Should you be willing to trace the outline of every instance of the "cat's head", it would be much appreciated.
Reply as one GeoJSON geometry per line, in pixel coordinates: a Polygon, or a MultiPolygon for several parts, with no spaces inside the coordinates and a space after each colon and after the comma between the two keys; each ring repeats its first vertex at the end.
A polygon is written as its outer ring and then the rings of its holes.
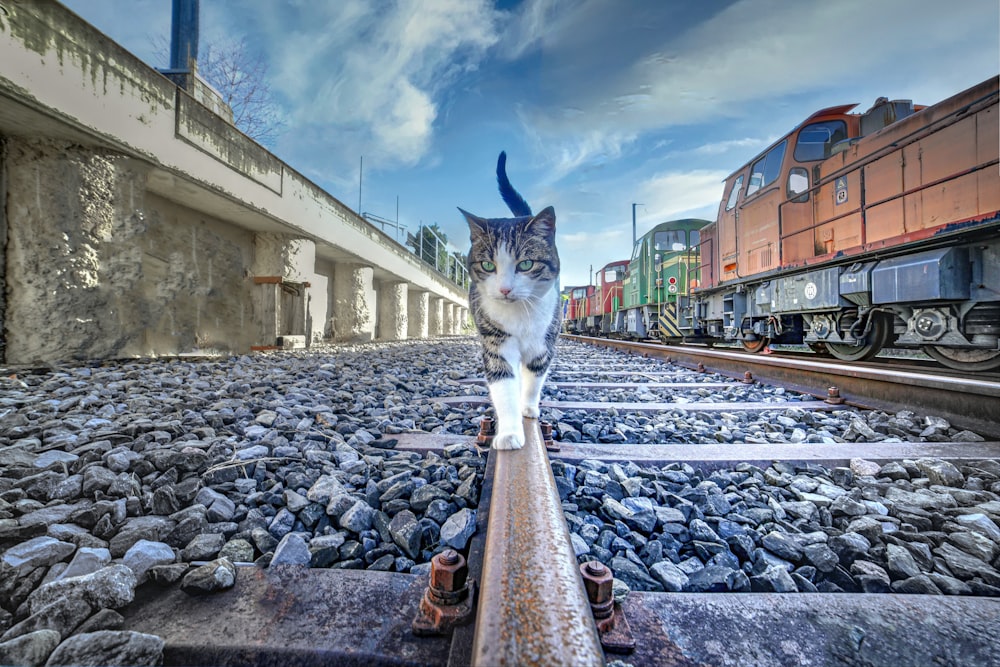
{"type": "Polygon", "coordinates": [[[555,244],[555,215],[553,207],[547,207],[536,215],[513,218],[482,218],[461,210],[468,222],[471,234],[471,247],[467,260],[470,277],[482,297],[503,302],[529,301],[545,294],[558,279],[560,264],[555,244]]]}

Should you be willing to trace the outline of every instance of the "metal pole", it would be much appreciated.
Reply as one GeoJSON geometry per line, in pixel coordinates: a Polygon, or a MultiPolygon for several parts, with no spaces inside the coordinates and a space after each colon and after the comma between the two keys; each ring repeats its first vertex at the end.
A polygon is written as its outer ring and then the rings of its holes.
{"type": "Polygon", "coordinates": [[[199,0],[173,0],[172,11],[170,68],[174,70],[191,71],[191,61],[197,61],[199,36],[199,0]]]}
{"type": "Polygon", "coordinates": [[[637,240],[636,217],[636,207],[642,204],[632,203],[632,242],[633,250],[637,240]]]}
{"type": "Polygon", "coordinates": [[[363,169],[363,156],[364,155],[360,156],[359,177],[359,193],[358,214],[361,215],[362,199],[362,191],[363,169]]]}
{"type": "Polygon", "coordinates": [[[496,460],[474,640],[472,664],[477,667],[509,665],[567,666],[576,667],[606,665],[592,611],[586,594],[537,420],[525,418],[523,422],[526,440],[524,447],[518,450],[492,450],[490,456],[496,460]]]}

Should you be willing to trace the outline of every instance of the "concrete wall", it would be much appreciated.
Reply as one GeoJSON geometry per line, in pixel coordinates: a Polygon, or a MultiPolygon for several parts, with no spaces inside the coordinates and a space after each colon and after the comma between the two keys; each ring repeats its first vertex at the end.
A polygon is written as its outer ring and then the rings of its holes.
{"type": "MultiPolygon", "coordinates": [[[[64,359],[172,353],[218,348],[246,351],[288,326],[288,308],[281,312],[282,293],[254,281],[265,275],[307,287],[302,300],[303,333],[321,332],[338,340],[371,340],[378,326],[376,284],[398,283],[451,304],[466,305],[466,294],[342,204],[63,7],[51,0],[23,0],[4,4],[0,13],[0,148],[0,204],[6,197],[0,237],[8,241],[0,274],[9,302],[0,304],[6,363],[31,363],[64,359]],[[368,267],[360,280],[353,267],[368,267]]],[[[430,335],[442,332],[440,314],[430,335]]]]}
{"type": "Polygon", "coordinates": [[[6,357],[10,363],[34,363],[63,358],[94,358],[171,353],[181,350],[240,349],[250,346],[250,336],[243,330],[251,320],[248,277],[253,247],[253,234],[197,213],[145,191],[146,165],[130,157],[102,149],[86,148],[63,141],[8,138],[6,142],[7,295],[6,320],[18,324],[7,328],[6,357]]]}

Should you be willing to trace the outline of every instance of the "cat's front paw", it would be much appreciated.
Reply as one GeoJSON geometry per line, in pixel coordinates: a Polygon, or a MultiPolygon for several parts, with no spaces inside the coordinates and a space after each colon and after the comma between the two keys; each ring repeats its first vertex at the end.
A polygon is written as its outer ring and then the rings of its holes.
{"type": "Polygon", "coordinates": [[[525,407],[522,411],[522,415],[527,418],[534,419],[538,419],[540,415],[540,410],[537,404],[535,405],[529,405],[525,407]]]}
{"type": "Polygon", "coordinates": [[[523,432],[513,432],[496,435],[493,439],[492,448],[499,450],[514,450],[522,448],[525,442],[523,432]]]}

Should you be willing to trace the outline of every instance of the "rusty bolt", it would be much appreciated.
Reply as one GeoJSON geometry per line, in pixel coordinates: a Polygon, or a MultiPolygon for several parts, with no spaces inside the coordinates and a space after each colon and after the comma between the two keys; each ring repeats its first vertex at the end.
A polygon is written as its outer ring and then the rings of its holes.
{"type": "Polygon", "coordinates": [[[705,373],[706,370],[702,362],[698,362],[696,369],[697,372],[701,373],[705,373]]]}
{"type": "Polygon", "coordinates": [[[477,439],[477,443],[479,446],[488,447],[492,444],[492,439],[495,435],[495,424],[493,419],[488,417],[483,417],[480,423],[480,430],[477,439]]]}
{"type": "Polygon", "coordinates": [[[843,404],[845,401],[840,395],[839,388],[835,387],[829,387],[827,392],[829,397],[824,401],[827,403],[837,405],[843,404]]]}
{"type": "Polygon", "coordinates": [[[754,383],[754,379],[751,372],[750,371],[746,371],[744,375],[743,382],[743,383],[750,384],[754,383]]]}
{"type": "Polygon", "coordinates": [[[598,561],[588,561],[580,566],[580,570],[595,619],[608,618],[613,612],[614,601],[612,589],[613,583],[613,576],[610,570],[598,561]]]}
{"type": "Polygon", "coordinates": [[[430,586],[435,592],[452,593],[460,590],[465,586],[468,570],[464,557],[453,549],[448,549],[434,556],[431,561],[430,586]]]}

